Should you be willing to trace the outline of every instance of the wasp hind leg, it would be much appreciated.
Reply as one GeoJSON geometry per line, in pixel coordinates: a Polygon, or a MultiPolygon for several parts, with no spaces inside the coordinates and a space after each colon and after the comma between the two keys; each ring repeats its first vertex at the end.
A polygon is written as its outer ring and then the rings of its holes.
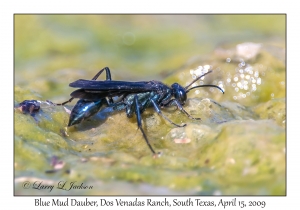
{"type": "MultiPolygon", "coordinates": [[[[106,67],[102,69],[91,79],[93,80],[97,80],[98,77],[102,74],[105,69],[106,73],[106,80],[111,81],[111,76],[110,69],[107,67],[106,67]]],[[[66,104],[71,102],[74,98],[72,96],[70,99],[62,103],[56,104],[54,105],[62,106],[66,104]]],[[[109,103],[113,103],[113,100],[110,96],[109,99],[109,103]]]]}

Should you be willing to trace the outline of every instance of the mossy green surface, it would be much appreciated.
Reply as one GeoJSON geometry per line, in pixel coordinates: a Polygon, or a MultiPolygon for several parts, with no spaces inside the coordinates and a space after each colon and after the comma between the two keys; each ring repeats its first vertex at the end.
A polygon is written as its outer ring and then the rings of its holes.
{"type": "Polygon", "coordinates": [[[28,114],[24,114],[18,109],[14,109],[14,161],[15,195],[275,195],[286,195],[286,83],[284,15],[258,15],[254,16],[232,15],[207,16],[195,15],[178,16],[174,15],[127,15],[15,15],[15,74],[14,101],[15,107],[24,100],[41,100],[41,109],[33,117],[28,114]],[[78,79],[91,79],[99,70],[108,65],[112,71],[112,78],[116,80],[160,80],[169,85],[176,82],[184,86],[190,83],[194,77],[208,69],[214,70],[197,83],[220,85],[225,90],[225,94],[214,88],[201,88],[190,91],[184,109],[194,117],[202,120],[192,120],[175,108],[161,110],[165,115],[177,124],[186,123],[187,127],[177,128],[170,124],[151,109],[146,110],[143,114],[143,127],[154,149],[162,153],[160,157],[154,159],[141,133],[137,128],[136,118],[127,118],[124,111],[114,113],[106,118],[99,114],[78,125],[67,128],[69,113],[76,101],[69,104],[64,107],[51,105],[45,101],[50,100],[58,103],[69,99],[69,94],[74,90],[67,85],[78,79]],[[88,189],[69,189],[71,183],[87,186],[88,189]],[[53,190],[45,189],[33,189],[40,183],[45,186],[54,186],[53,190]],[[53,162],[53,156],[62,162],[61,168],[53,162]],[[28,189],[23,186],[26,181],[31,183],[28,189]]]}

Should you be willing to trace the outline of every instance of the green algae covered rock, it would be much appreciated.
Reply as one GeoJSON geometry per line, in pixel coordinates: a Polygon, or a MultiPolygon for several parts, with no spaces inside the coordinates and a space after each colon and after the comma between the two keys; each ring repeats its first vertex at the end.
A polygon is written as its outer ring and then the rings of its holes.
{"type": "MultiPolygon", "coordinates": [[[[33,182],[35,180],[54,185],[53,194],[80,194],[84,195],[133,194],[205,195],[209,194],[240,195],[285,195],[285,189],[285,98],[260,98],[260,94],[253,90],[249,97],[253,95],[258,104],[253,106],[253,100],[241,97],[236,100],[232,97],[234,86],[223,81],[228,81],[227,73],[219,73],[226,69],[211,73],[211,79],[199,81],[204,84],[224,84],[225,94],[213,89],[195,89],[202,92],[188,94],[189,98],[185,106],[186,111],[199,120],[190,119],[179,110],[172,108],[163,110],[166,116],[177,124],[186,123],[186,127],[175,127],[166,121],[150,108],[143,115],[144,128],[151,143],[155,150],[161,152],[161,157],[153,158],[137,126],[135,118],[129,119],[123,111],[105,115],[101,113],[78,125],[67,128],[68,118],[73,105],[57,106],[47,102],[41,102],[41,110],[33,117],[15,109],[15,156],[16,194],[49,194],[48,190],[23,189],[21,184],[25,181],[33,182]],[[63,180],[67,183],[63,186],[71,187],[69,183],[74,182],[94,187],[89,190],[71,190],[67,192],[56,186],[63,180]],[[50,160],[56,157],[61,164],[53,164],[50,160]],[[127,186],[122,189],[118,186],[127,186]]],[[[16,86],[16,105],[24,99],[24,94],[28,98],[39,98],[35,94],[16,86]]],[[[260,87],[260,92],[265,92],[264,87],[271,88],[266,84],[260,87]]],[[[277,78],[280,73],[284,78],[284,72],[280,71],[273,74],[277,78]]],[[[170,76],[174,77],[187,71],[183,70],[170,76]]],[[[285,94],[283,90],[277,94],[285,94]]],[[[266,81],[273,79],[266,77],[266,81]]],[[[230,73],[230,68],[225,70],[230,73]]],[[[223,65],[221,61],[219,66],[223,65]]]]}

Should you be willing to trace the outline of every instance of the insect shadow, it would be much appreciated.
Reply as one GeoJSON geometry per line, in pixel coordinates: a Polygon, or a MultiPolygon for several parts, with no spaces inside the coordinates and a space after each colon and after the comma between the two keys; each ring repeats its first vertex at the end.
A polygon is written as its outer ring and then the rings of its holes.
{"type": "Polygon", "coordinates": [[[57,105],[64,105],[70,102],[75,98],[79,98],[78,102],[76,103],[71,112],[68,124],[68,127],[73,126],[82,122],[95,115],[96,113],[101,112],[107,108],[112,112],[125,110],[127,117],[132,118],[135,114],[139,131],[140,130],[149,148],[154,155],[160,154],[155,152],[150,143],[142,126],[142,113],[148,108],[152,107],[157,113],[171,124],[177,127],[183,127],[187,124],[179,125],[173,122],[161,112],[161,108],[176,107],[189,118],[195,120],[200,120],[200,118],[193,118],[183,107],[187,100],[187,93],[195,88],[206,87],[211,87],[218,88],[223,94],[224,92],[219,86],[213,85],[199,85],[192,87],[190,86],[200,79],[213,71],[210,71],[196,78],[188,85],[184,87],[176,83],[169,86],[159,81],[140,81],[136,82],[122,81],[116,81],[111,79],[110,69],[106,67],[101,70],[90,80],[80,79],[69,84],[70,87],[79,88],[71,93],[71,97],[69,100],[57,105]],[[106,74],[106,80],[102,81],[96,81],[97,79],[105,70],[106,74]]]}

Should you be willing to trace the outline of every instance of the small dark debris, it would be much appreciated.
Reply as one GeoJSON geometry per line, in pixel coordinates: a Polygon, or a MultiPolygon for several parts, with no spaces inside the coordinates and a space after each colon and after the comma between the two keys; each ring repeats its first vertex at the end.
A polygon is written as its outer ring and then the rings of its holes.
{"type": "Polygon", "coordinates": [[[39,111],[40,109],[40,101],[34,100],[25,100],[19,104],[17,108],[18,109],[23,113],[26,114],[30,113],[29,114],[34,117],[35,113],[39,111]]]}
{"type": "Polygon", "coordinates": [[[60,134],[61,133],[63,137],[68,137],[69,136],[65,128],[61,128],[60,130],[60,134]]]}
{"type": "Polygon", "coordinates": [[[59,160],[57,156],[53,156],[51,159],[51,166],[55,169],[59,169],[63,168],[63,167],[65,163],[61,160],[59,160]]]}
{"type": "Polygon", "coordinates": [[[207,159],[205,160],[205,164],[208,164],[210,161],[211,160],[207,159]]]}
{"type": "Polygon", "coordinates": [[[46,170],[45,173],[54,173],[60,170],[64,167],[65,163],[56,156],[52,156],[50,162],[50,164],[53,168],[54,169],[46,170]]]}
{"type": "Polygon", "coordinates": [[[50,170],[46,170],[45,173],[51,174],[57,172],[59,170],[52,169],[50,170]]]}
{"type": "Polygon", "coordinates": [[[225,120],[223,121],[216,122],[219,124],[225,123],[229,121],[225,120]]]}

